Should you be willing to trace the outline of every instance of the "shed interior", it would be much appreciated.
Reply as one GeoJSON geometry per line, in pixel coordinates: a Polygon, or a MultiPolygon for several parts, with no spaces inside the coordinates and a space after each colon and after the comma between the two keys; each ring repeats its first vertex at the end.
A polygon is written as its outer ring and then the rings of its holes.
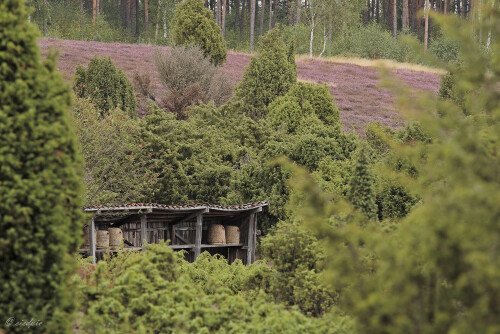
{"type": "Polygon", "coordinates": [[[205,204],[183,205],[169,205],[150,203],[129,204],[108,206],[98,205],[84,208],[85,212],[93,214],[88,229],[88,246],[80,251],[87,256],[92,256],[94,261],[101,259],[104,253],[109,252],[136,250],[143,250],[146,243],[158,243],[162,240],[170,240],[169,247],[176,250],[186,250],[186,259],[193,262],[201,252],[207,251],[211,254],[221,254],[231,263],[238,258],[245,264],[253,263],[255,259],[255,253],[257,214],[268,205],[267,201],[237,205],[223,205],[205,204]],[[105,248],[100,250],[94,231],[106,230],[110,228],[120,228],[123,236],[123,248],[115,249],[105,248]],[[232,231],[239,229],[240,234],[237,243],[231,243],[215,244],[208,239],[209,230],[215,227],[210,225],[234,226],[232,231]]]}

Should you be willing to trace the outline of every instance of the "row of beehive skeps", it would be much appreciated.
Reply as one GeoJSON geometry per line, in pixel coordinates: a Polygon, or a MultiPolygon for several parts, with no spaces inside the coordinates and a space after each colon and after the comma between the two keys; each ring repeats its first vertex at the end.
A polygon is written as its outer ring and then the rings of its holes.
{"type": "Polygon", "coordinates": [[[211,224],[208,228],[207,243],[211,245],[235,244],[239,244],[240,236],[240,229],[236,226],[226,226],[218,224],[211,224]]]}
{"type": "MultiPolygon", "coordinates": [[[[119,228],[110,228],[107,230],[95,230],[96,249],[108,249],[106,248],[116,249],[122,246],[123,242],[123,231],[119,228]]],[[[89,228],[87,225],[84,229],[84,240],[83,249],[90,249],[90,241],[89,228]]]]}

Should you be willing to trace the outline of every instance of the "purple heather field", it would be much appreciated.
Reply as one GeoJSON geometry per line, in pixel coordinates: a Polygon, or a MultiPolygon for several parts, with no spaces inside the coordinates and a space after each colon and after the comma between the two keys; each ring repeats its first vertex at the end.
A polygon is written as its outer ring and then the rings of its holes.
{"type": "MultiPolygon", "coordinates": [[[[390,90],[380,87],[380,77],[378,68],[360,66],[347,63],[336,63],[317,60],[303,60],[297,62],[299,80],[327,84],[340,110],[342,121],[345,129],[352,129],[362,134],[368,123],[378,121],[385,125],[396,128],[402,125],[404,121],[394,105],[394,97],[390,90]]],[[[131,77],[134,71],[145,72],[150,72],[156,87],[161,88],[156,72],[153,60],[155,46],[130,44],[76,41],[44,38],[38,42],[44,55],[52,48],[59,52],[58,67],[67,81],[72,79],[77,63],[86,65],[92,56],[110,56],[115,63],[131,77]]],[[[418,71],[397,69],[390,72],[398,79],[418,90],[437,92],[440,78],[438,74],[418,71]]],[[[240,80],[243,72],[250,59],[250,55],[233,52],[229,52],[223,69],[229,73],[236,83],[240,80]]]]}

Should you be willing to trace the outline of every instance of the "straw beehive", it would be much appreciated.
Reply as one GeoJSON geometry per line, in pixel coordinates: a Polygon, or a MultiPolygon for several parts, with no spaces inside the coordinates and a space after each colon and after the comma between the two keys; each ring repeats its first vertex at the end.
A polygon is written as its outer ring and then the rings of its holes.
{"type": "Polygon", "coordinates": [[[238,227],[236,226],[226,226],[225,229],[225,233],[226,243],[229,244],[239,244],[240,235],[240,231],[238,227]]]}
{"type": "Polygon", "coordinates": [[[116,249],[120,247],[123,241],[123,233],[121,229],[119,228],[110,228],[108,229],[109,235],[109,245],[111,249],[116,249]]]}
{"type": "MultiPolygon", "coordinates": [[[[89,234],[90,228],[89,226],[85,226],[84,231],[84,239],[83,248],[85,249],[89,249],[90,247],[90,236],[89,234]]],[[[94,237],[96,240],[96,235],[97,235],[96,231],[94,231],[95,236],[94,237]]]]}
{"type": "Polygon", "coordinates": [[[97,231],[96,244],[96,249],[107,249],[109,246],[109,232],[106,230],[99,230],[97,231]]]}
{"type": "Polygon", "coordinates": [[[224,226],[219,224],[210,224],[208,230],[208,235],[207,240],[208,244],[213,245],[225,244],[226,243],[226,239],[225,230],[224,226]]]}

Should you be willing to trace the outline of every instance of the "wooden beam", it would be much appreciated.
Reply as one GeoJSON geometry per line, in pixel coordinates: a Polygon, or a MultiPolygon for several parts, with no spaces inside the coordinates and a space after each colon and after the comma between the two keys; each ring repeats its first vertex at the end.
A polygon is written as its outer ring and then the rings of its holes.
{"type": "Polygon", "coordinates": [[[175,234],[175,238],[177,238],[185,244],[189,244],[189,242],[178,234],[176,232],[175,234]]]}
{"type": "Polygon", "coordinates": [[[95,230],[95,218],[93,215],[89,230],[89,239],[90,241],[89,254],[93,259],[92,258],[92,263],[95,264],[96,262],[96,249],[95,230]]]}
{"type": "Polygon", "coordinates": [[[205,209],[198,210],[176,221],[172,222],[173,225],[176,225],[192,219],[196,217],[209,211],[209,209],[207,208],[203,208],[205,209]]]}
{"type": "Polygon", "coordinates": [[[149,241],[148,242],[147,225],[147,218],[146,214],[142,214],[144,215],[141,215],[141,244],[143,248],[149,241]]]}
{"type": "Polygon", "coordinates": [[[230,224],[234,223],[249,216],[254,213],[262,212],[262,207],[259,207],[249,211],[246,211],[230,220],[227,222],[230,224]]]}
{"type": "Polygon", "coordinates": [[[110,224],[113,227],[118,227],[124,225],[124,224],[132,222],[133,220],[138,218],[136,214],[131,214],[115,222],[110,224]]]}
{"type": "Polygon", "coordinates": [[[203,215],[200,213],[197,217],[196,225],[195,238],[194,257],[195,261],[200,254],[201,252],[202,230],[203,220],[203,215]]]}

